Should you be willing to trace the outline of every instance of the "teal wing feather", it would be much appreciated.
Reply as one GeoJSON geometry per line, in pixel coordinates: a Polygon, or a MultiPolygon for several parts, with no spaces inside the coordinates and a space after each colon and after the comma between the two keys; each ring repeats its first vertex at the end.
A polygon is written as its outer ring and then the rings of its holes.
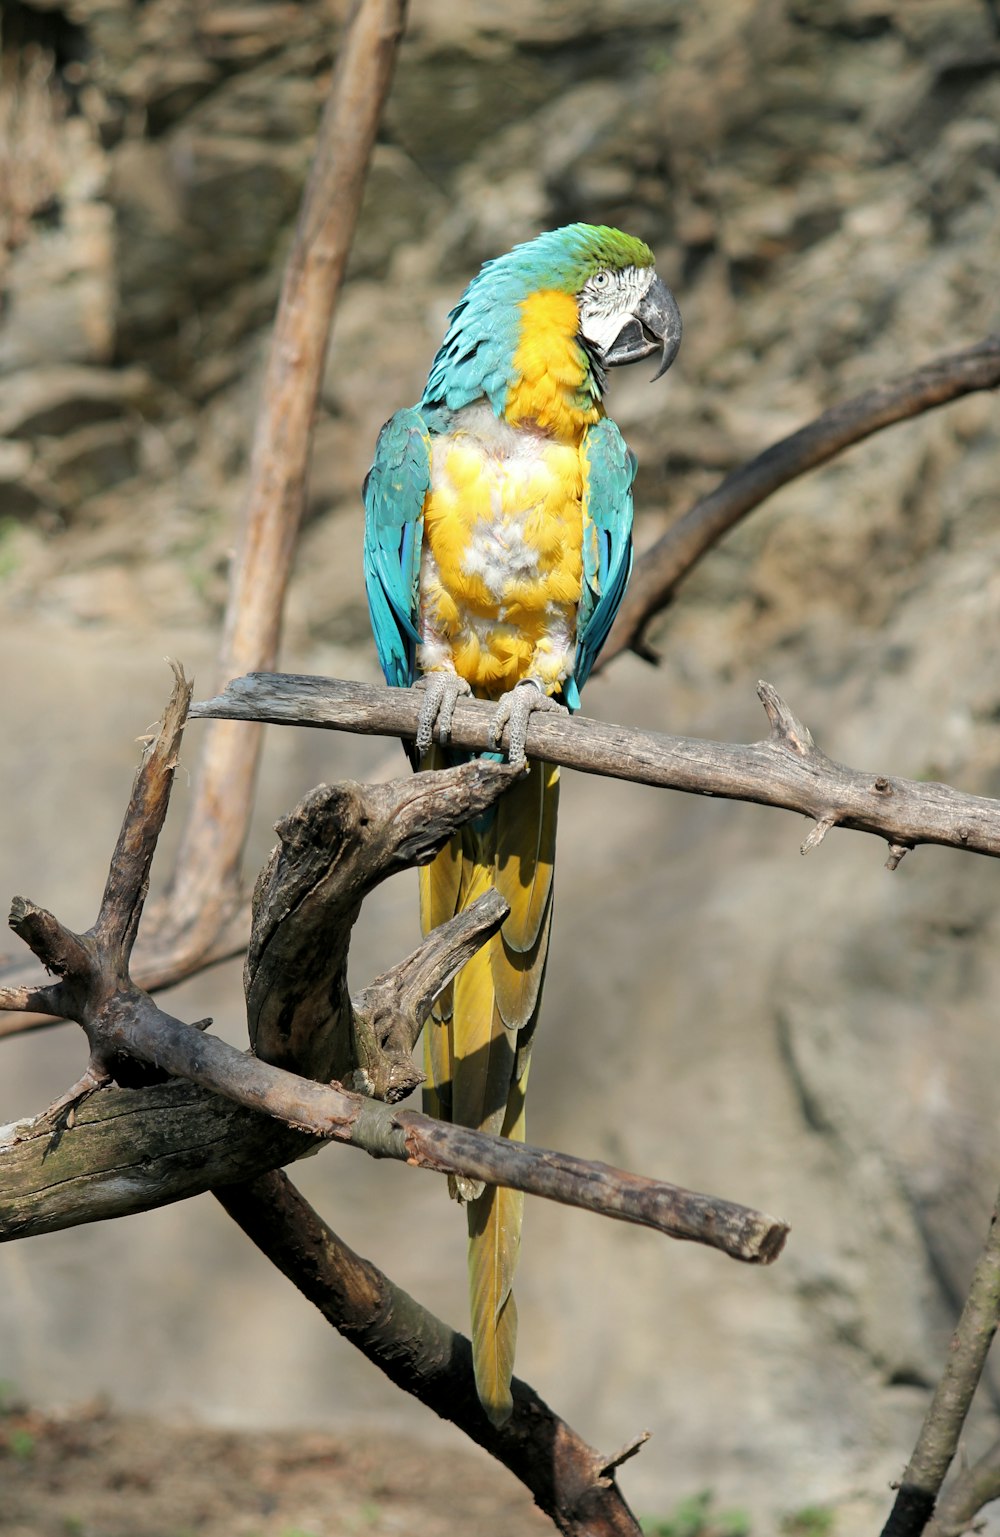
{"type": "Polygon", "coordinates": [[[579,690],[583,687],[606,639],[625,592],[632,564],[632,535],[633,505],[631,489],[636,470],[636,459],[626,445],[616,424],[605,416],[587,430],[581,449],[584,465],[583,520],[584,581],[577,623],[577,646],[574,674],[564,687],[564,696],[570,709],[580,707],[579,690]]]}
{"type": "Polygon", "coordinates": [[[366,590],[379,660],[388,684],[396,686],[412,686],[416,672],[415,653],[419,638],[417,627],[424,501],[431,482],[431,440],[425,419],[417,408],[398,411],[384,426],[378,438],[374,463],[364,485],[365,524],[364,563],[366,590]]]}

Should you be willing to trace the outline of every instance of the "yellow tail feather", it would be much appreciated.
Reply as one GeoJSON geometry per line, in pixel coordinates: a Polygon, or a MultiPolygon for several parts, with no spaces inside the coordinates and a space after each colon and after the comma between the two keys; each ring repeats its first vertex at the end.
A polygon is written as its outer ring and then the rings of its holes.
{"type": "MultiPolygon", "coordinates": [[[[532,761],[528,775],[498,802],[494,814],[456,835],[421,874],[421,918],[426,933],[495,885],[511,908],[501,931],[467,964],[438,1001],[425,1029],[425,1107],[430,1114],[521,1141],[525,1135],[524,1096],[547,951],[552,907],[552,878],[558,797],[558,769],[532,761]]],[[[498,1427],[508,1419],[517,1322],[512,1286],[519,1250],[524,1198],[520,1193],[467,1180],[450,1181],[452,1192],[468,1204],[470,1297],[473,1352],[478,1394],[488,1417],[498,1427]]]]}

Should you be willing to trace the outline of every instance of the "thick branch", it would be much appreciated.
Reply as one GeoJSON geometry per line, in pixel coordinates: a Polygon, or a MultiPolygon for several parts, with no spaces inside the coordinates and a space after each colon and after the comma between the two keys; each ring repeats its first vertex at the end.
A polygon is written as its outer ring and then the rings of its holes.
{"type": "MultiPolygon", "coordinates": [[[[347,984],[347,957],[352,928],[365,896],[384,878],[413,864],[425,863],[457,828],[486,809],[517,776],[508,766],[478,760],[434,775],[419,775],[380,785],[345,784],[314,789],[277,827],[279,842],[257,883],[254,898],[254,923],[244,972],[250,1042],[260,1058],[319,1080],[347,1080],[359,1066],[376,1081],[404,1085],[393,1069],[403,1069],[395,1049],[381,1064],[369,1049],[358,1061],[358,1034],[365,1024],[355,1020],[347,984]]],[[[427,1010],[410,1018],[411,1046],[427,1010]]],[[[448,979],[442,962],[440,986],[448,979]]]]}
{"type": "Polygon", "coordinates": [[[24,1121],[0,1128],[0,1241],[8,1241],[149,1210],[205,1192],[214,1186],[251,1178],[304,1155],[316,1147],[316,1140],[181,1079],[136,1089],[107,1088],[76,1106],[71,1123],[54,1130],[50,1120],[24,1121]]]}
{"type": "MultiPolygon", "coordinates": [[[[757,687],[772,725],[770,739],[748,745],[711,742],[634,730],[582,717],[535,713],[528,722],[527,752],[570,768],[653,786],[780,807],[812,818],[826,830],[837,825],[879,836],[900,851],[928,842],[1000,858],[1000,802],[935,783],[912,781],[850,768],[825,756],[768,683],[757,687]]],[[[318,677],[254,674],[231,682],[221,697],[193,705],[191,715],[314,726],[372,735],[414,737],[422,695],[416,690],[402,690],[318,677]]],[[[460,700],[455,709],[451,740],[460,748],[488,749],[492,707],[484,701],[460,700]]]]}
{"type": "Polygon", "coordinates": [[[514,1473],[533,1494],[537,1503],[566,1537],[638,1537],[639,1529],[608,1470],[609,1461],[587,1445],[525,1383],[516,1378],[512,1381],[513,1413],[501,1430],[492,1428],[476,1396],[469,1340],[454,1332],[340,1240],[282,1174],[275,1172],[246,1185],[215,1191],[223,1206],[253,1241],[342,1334],[397,1385],[462,1430],[514,1473]]]}
{"type": "Polygon", "coordinates": [[[636,563],[628,591],[599,663],[603,667],[625,648],[652,657],[642,639],[650,620],[671,601],[678,583],[727,531],[784,485],[882,429],[976,391],[996,388],[1000,383],[1000,336],[992,336],[963,351],[932,360],[899,380],[883,383],[822,413],[816,420],[776,443],[726,477],[716,489],[696,502],[636,563]]]}
{"type": "Polygon", "coordinates": [[[920,1537],[934,1510],[935,1502],[959,1444],[959,1439],[1000,1318],[1000,1224],[995,1206],[986,1243],[975,1268],[966,1301],[950,1344],[944,1371],[927,1412],[913,1453],[906,1469],[882,1537],[920,1537]]]}
{"type": "MultiPolygon", "coordinates": [[[[318,132],[315,154],[284,278],[254,435],[250,476],[218,670],[219,678],[275,664],[285,595],[301,517],[313,423],[332,318],[345,271],[379,119],[389,87],[406,9],[405,0],[358,0],[340,45],[336,71],[318,132]]],[[[220,724],[206,737],[170,896],[157,917],[178,966],[188,970],[227,924],[239,901],[239,866],[253,800],[261,733],[247,735],[220,724]]]]}

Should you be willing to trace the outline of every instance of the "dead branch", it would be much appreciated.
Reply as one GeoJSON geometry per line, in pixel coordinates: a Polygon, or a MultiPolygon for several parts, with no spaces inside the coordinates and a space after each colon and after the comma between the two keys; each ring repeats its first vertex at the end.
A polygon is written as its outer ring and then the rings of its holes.
{"type": "MultiPolygon", "coordinates": [[[[217,674],[221,682],[248,669],[275,665],[285,595],[301,518],[314,416],[331,324],[360,208],[367,169],[404,24],[406,0],[358,0],[345,31],[284,278],[254,435],[252,462],[217,674]]],[[[260,733],[247,734],[220,723],[206,737],[170,892],[158,914],[152,944],[158,978],[190,974],[230,927],[242,906],[238,869],[253,801],[260,748],[260,733]]]]}
{"type": "MultiPolygon", "coordinates": [[[[45,1005],[78,1021],[90,1042],[90,1065],[81,1092],[110,1075],[125,1083],[136,1082],[136,1065],[195,1083],[301,1131],[443,1172],[467,1175],[597,1211],[715,1247],[750,1263],[769,1263],[780,1251],[788,1228],[760,1213],[578,1159],[505,1141],[413,1114],[395,1116],[385,1103],[273,1066],[275,1057],[315,1075],[336,1063],[345,1075],[378,1087],[388,1097],[413,1087],[413,1076],[403,1056],[417,1039],[424,1013],[403,1014],[405,1004],[424,1012],[466,953],[493,932],[507,911],[494,898],[441,927],[396,972],[407,984],[386,1024],[385,978],[372,985],[357,1011],[347,995],[346,966],[350,930],[365,895],[390,873],[431,858],[458,826],[485,810],[519,774],[508,766],[483,760],[385,785],[319,787],[279,827],[280,844],[256,886],[254,937],[247,961],[246,994],[258,1060],[163,1012],[130,978],[128,965],[156,838],[166,809],[189,692],[182,672],[176,668],[175,685],[160,732],[147,747],[130,796],[97,922],[86,934],[75,934],[44,909],[18,896],[12,904],[10,925],[57,980],[44,994],[45,1005]]],[[[43,1128],[59,1132],[71,1108],[72,1090],[43,1121],[43,1128]]],[[[18,1006],[22,993],[0,993],[0,1008],[18,1006]]],[[[21,1202],[18,1234],[25,1232],[21,1202]]]]}
{"type": "Polygon", "coordinates": [[[243,1185],[214,1192],[229,1215],[339,1332],[402,1389],[451,1422],[511,1470],[532,1493],[538,1505],[567,1537],[638,1537],[640,1529],[622,1497],[611,1471],[614,1462],[592,1449],[521,1380],[513,1379],[513,1416],[500,1430],[494,1429],[483,1412],[475,1390],[469,1342],[440,1321],[364,1259],[357,1255],[326,1225],[282,1173],[275,1172],[243,1185]]]}
{"type": "MultiPolygon", "coordinates": [[[[748,1208],[589,1161],[476,1132],[410,1112],[393,1112],[392,1107],[332,1085],[322,1085],[259,1061],[161,1011],[148,996],[133,987],[117,992],[83,1022],[101,1060],[127,1057],[213,1091],[242,1106],[279,1119],[301,1133],[358,1147],[376,1157],[394,1158],[422,1168],[479,1179],[652,1228],[671,1237],[705,1244],[748,1263],[770,1264],[781,1251],[788,1229],[784,1223],[748,1208]]],[[[0,1202],[0,1240],[43,1230],[33,1225],[37,1209],[48,1231],[79,1222],[71,1210],[56,1224],[49,1193],[55,1179],[45,1161],[45,1147],[54,1128],[46,1121],[40,1147],[30,1123],[8,1128],[8,1142],[0,1142],[4,1192],[0,1202]],[[16,1156],[27,1137],[28,1153],[16,1156]]],[[[175,1173],[169,1193],[160,1186],[151,1206],[209,1189],[220,1180],[201,1144],[216,1135],[210,1119],[196,1132],[201,1167],[175,1173]]],[[[152,1141],[161,1157],[164,1132],[153,1109],[128,1126],[128,1149],[135,1158],[143,1157],[143,1144],[152,1141]]],[[[134,1191],[103,1190],[101,1216],[124,1214],[142,1209],[134,1191]]],[[[108,1152],[119,1155],[124,1138],[111,1139],[108,1152]]],[[[59,1133],[64,1144],[77,1134],[75,1125],[59,1133]]]]}
{"type": "Polygon", "coordinates": [[[629,588],[599,662],[602,669],[622,651],[630,648],[651,662],[659,659],[643,639],[651,619],[669,604],[680,581],[720,538],[779,488],[879,431],[976,391],[994,389],[1000,384],[1000,335],[992,335],[970,348],[932,360],[899,380],[885,382],[827,410],[809,424],[771,446],[727,476],[713,491],[701,498],[637,560],[629,588]]]}
{"type": "MultiPolygon", "coordinates": [[[[258,1058],[317,1080],[352,1081],[356,1069],[379,1098],[397,1099],[418,1083],[410,1056],[431,1000],[419,987],[396,1000],[400,1010],[417,1005],[390,1029],[381,994],[369,992],[353,1003],[348,994],[347,961],[351,932],[364,898],[377,884],[397,871],[427,861],[458,826],[490,805],[516,775],[505,766],[480,762],[432,776],[412,776],[392,784],[320,786],[276,826],[279,842],[257,883],[254,896],[254,922],[244,972],[250,1039],[258,1058]]],[[[439,980],[428,984],[433,997],[451,974],[454,949],[479,948],[506,917],[506,905],[493,897],[426,940],[399,969],[403,975],[438,968],[439,980]]]]}
{"type": "MultiPolygon", "coordinates": [[[[850,768],[827,757],[771,686],[762,682],[757,689],[771,724],[770,738],[750,745],[711,742],[640,731],[578,716],[533,714],[527,730],[528,753],[566,767],[653,786],[780,807],[812,818],[818,824],[801,849],[807,853],[835,825],[885,838],[897,865],[904,851],[919,844],[938,844],[1000,858],[1000,802],[935,783],[909,780],[850,768]]],[[[414,737],[421,697],[419,692],[316,677],[259,674],[232,681],[220,697],[193,705],[192,718],[215,717],[315,726],[364,734],[414,737]]],[[[451,740],[460,748],[488,749],[489,703],[460,699],[454,717],[451,740]]]]}
{"type": "Polygon", "coordinates": [[[995,1205],[987,1238],[973,1274],[968,1294],[949,1347],[945,1367],[926,1414],[916,1445],[902,1478],[890,1516],[883,1529],[882,1537],[920,1537],[933,1513],[940,1489],[952,1460],[1000,1318],[1000,1223],[995,1205]]]}

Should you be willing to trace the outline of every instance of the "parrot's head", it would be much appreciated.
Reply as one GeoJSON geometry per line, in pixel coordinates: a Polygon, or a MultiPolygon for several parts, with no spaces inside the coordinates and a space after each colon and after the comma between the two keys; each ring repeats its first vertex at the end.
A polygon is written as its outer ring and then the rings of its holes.
{"type": "Polygon", "coordinates": [[[546,234],[517,250],[526,254],[534,251],[542,262],[552,262],[552,285],[576,296],[580,339],[601,368],[636,362],[658,352],[662,361],[653,379],[661,377],[674,361],[680,345],[682,330],[681,316],[673,295],[655,272],[653,252],[643,242],[612,227],[575,224],[546,234]]]}
{"type": "Polygon", "coordinates": [[[561,379],[593,421],[606,384],[606,369],[660,354],[659,379],[677,356],[681,338],[681,316],[674,297],[655,272],[652,250],[640,240],[611,227],[577,223],[547,232],[484,264],[449,317],[450,326],[430,372],[422,404],[457,409],[481,397],[488,398],[498,415],[511,408],[511,392],[528,373],[546,370],[561,379]],[[567,364],[567,346],[579,363],[567,364]]]}

